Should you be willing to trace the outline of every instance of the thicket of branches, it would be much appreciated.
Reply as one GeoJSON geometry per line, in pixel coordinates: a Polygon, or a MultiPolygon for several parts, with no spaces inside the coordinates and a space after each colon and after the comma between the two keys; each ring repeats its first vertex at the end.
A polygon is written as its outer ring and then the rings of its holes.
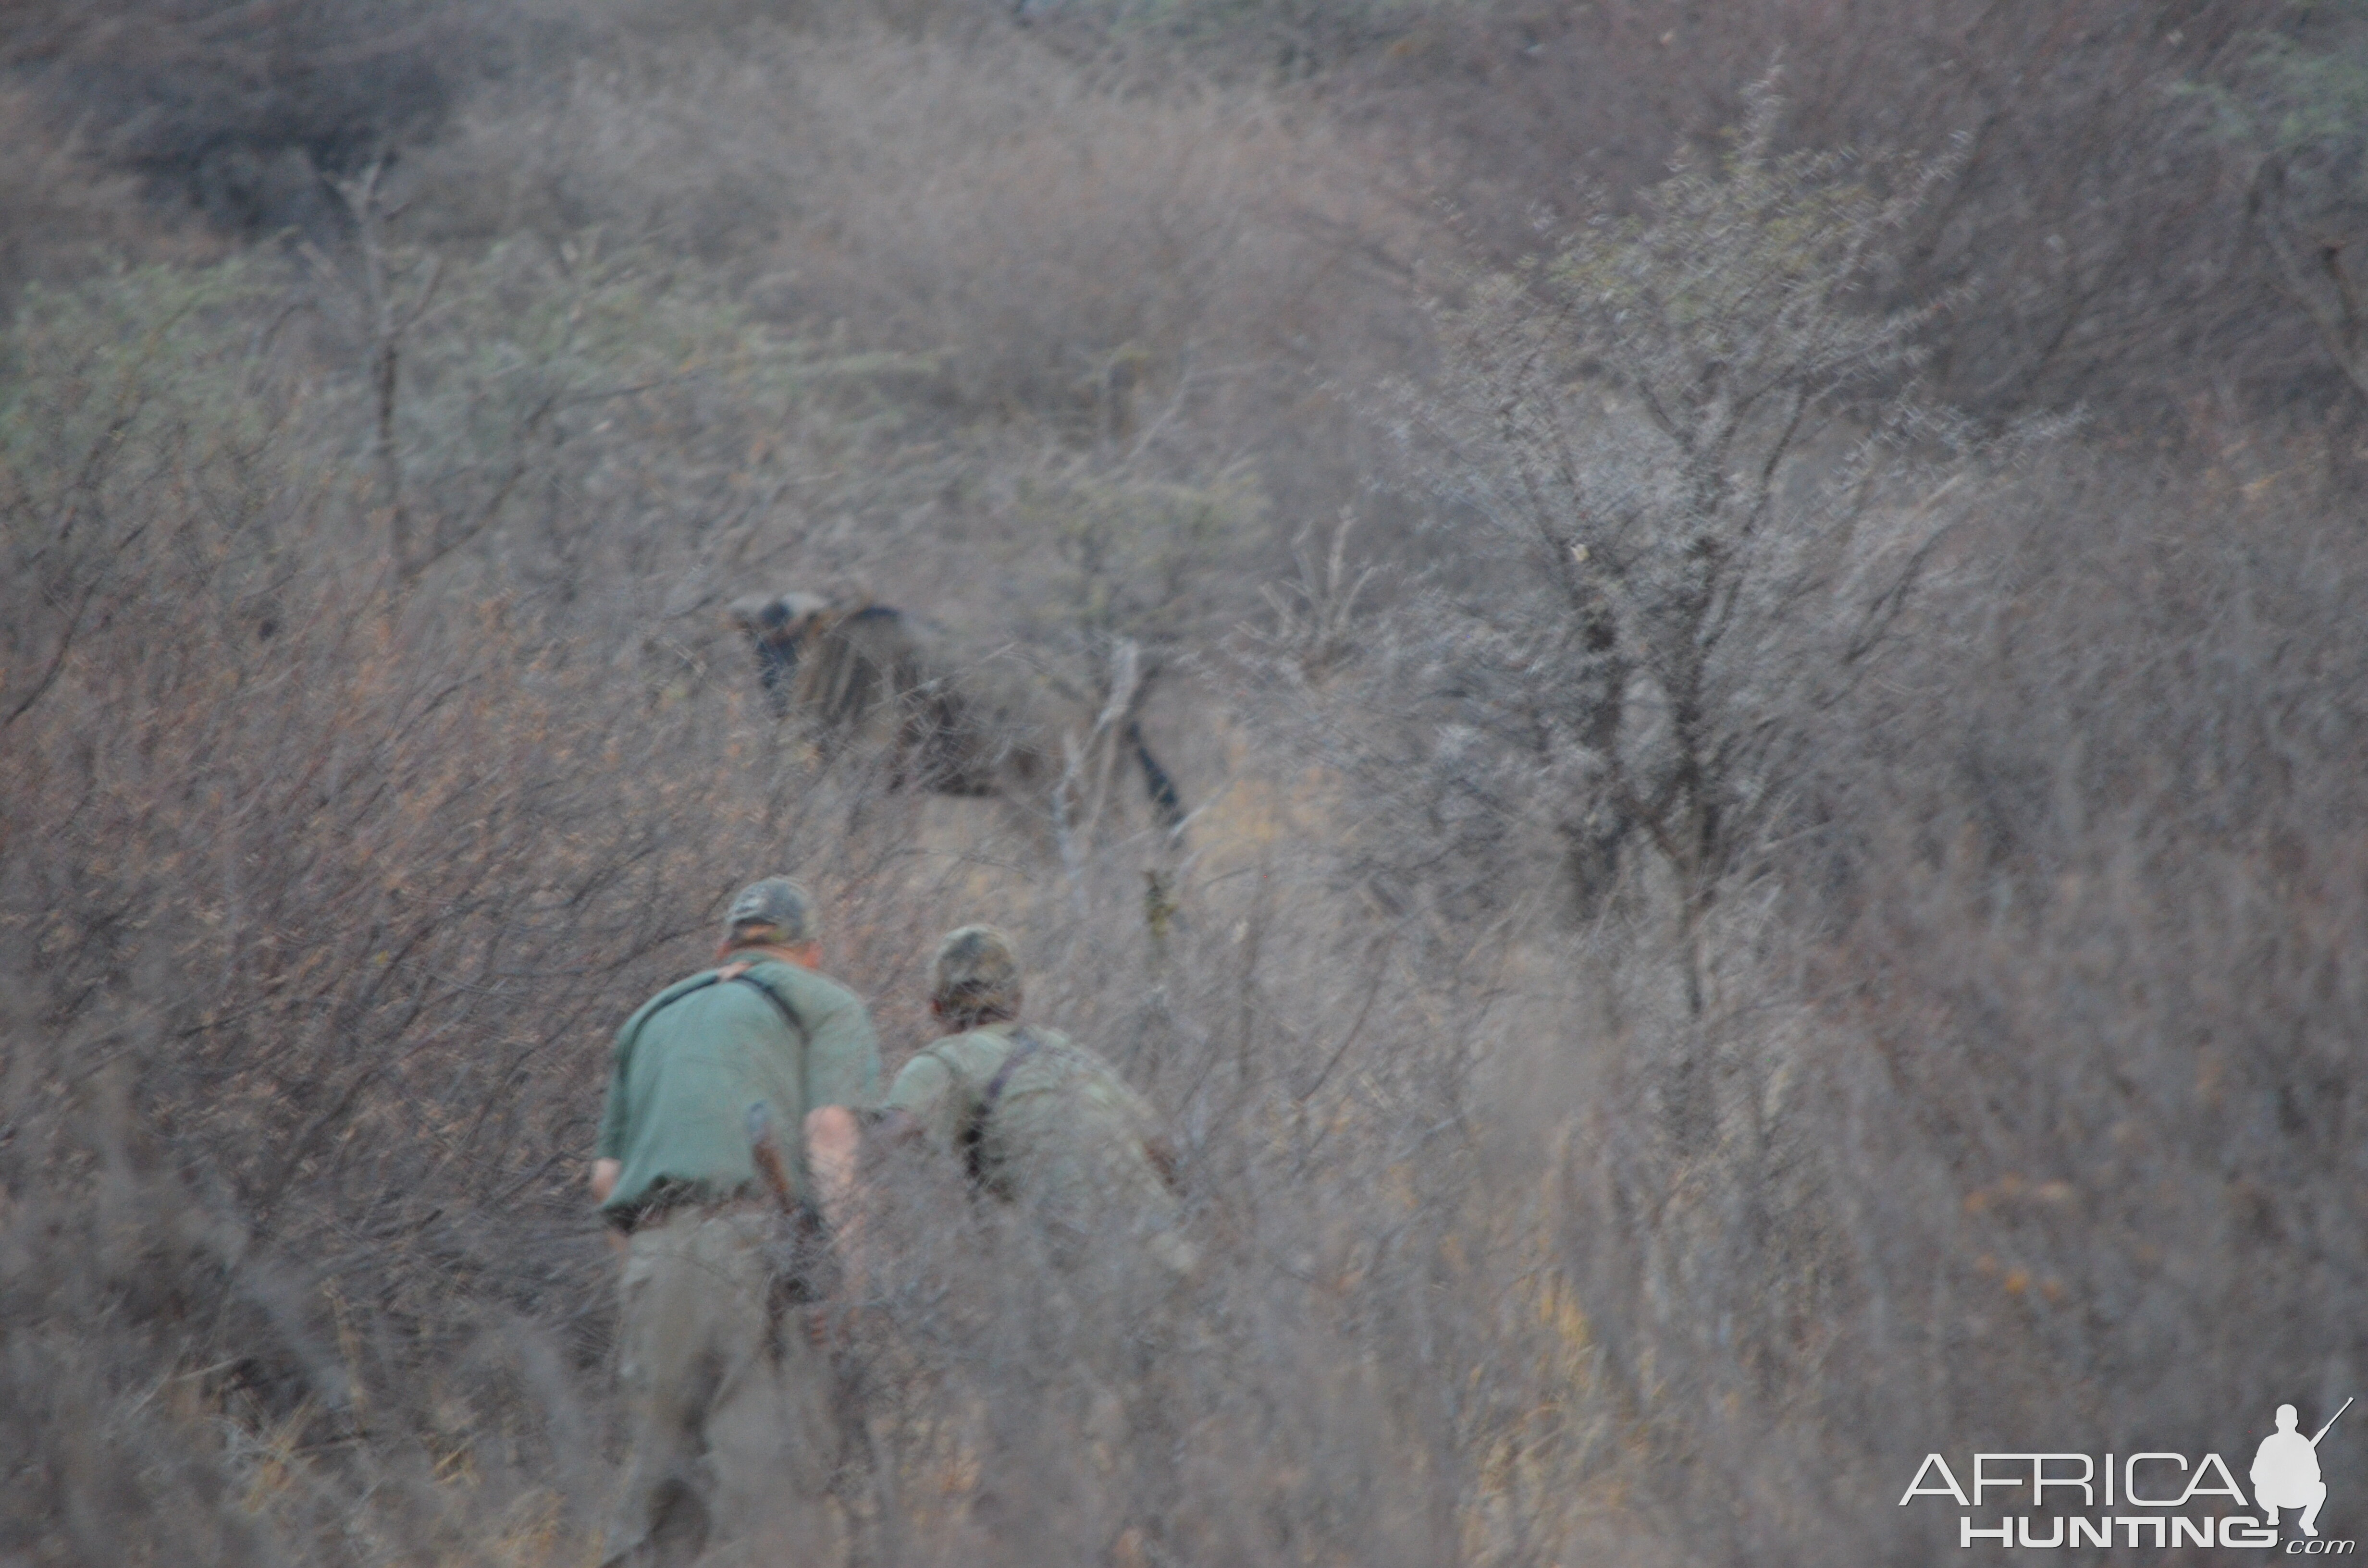
{"type": "Polygon", "coordinates": [[[1966,429],[1915,395],[1927,310],[1884,312],[1872,286],[1947,168],[1866,170],[1839,158],[1774,152],[1780,101],[1765,85],[1732,147],[1645,192],[1639,219],[1599,216],[1523,274],[1475,279],[1439,321],[1439,369],[1400,398],[1409,462],[1432,507],[1432,537],[1456,564],[1397,612],[1400,639],[1372,703],[1396,722],[1354,726],[1349,744],[1363,799],[1421,824],[1455,823],[1452,846],[1415,826],[1380,835],[1383,846],[1452,852],[1465,901],[1508,885],[1508,869],[1537,852],[1540,828],[1565,867],[1572,914],[1591,918],[1618,882],[1623,851],[1647,854],[1673,886],[1688,1008],[1705,1005],[1699,934],[1719,894],[1790,807],[1816,716],[1845,700],[1915,592],[1978,455],[1966,429]],[[1872,187],[1888,174],[1902,191],[1887,198],[1872,187]]]}
{"type": "Polygon", "coordinates": [[[1177,1125],[1206,1275],[1174,1294],[1117,1267],[1064,1276],[942,1187],[888,1185],[849,1372],[866,1391],[843,1501],[868,1562],[1493,1564],[1923,1561],[1954,1519],[1893,1506],[1927,1450],[2236,1449],[2231,1412],[2337,1403],[2368,1360],[2349,1289],[2360,1271],[2363,722],[2351,278],[2360,20],[2352,8],[1768,6],[1691,33],[1656,8],[1076,4],[426,9],[63,8],[11,37],[5,114],[41,153],[0,170],[0,1557],[36,1562],[566,1562],[590,1552],[608,1471],[609,1262],[581,1188],[611,1027],[650,989],[704,960],[721,901],[751,875],[792,869],[825,896],[828,967],[873,999],[894,1062],[923,1038],[920,970],[940,930],[990,917],[1021,937],[1031,1011],[1112,1055],[1177,1125]],[[882,756],[776,722],[723,607],[740,593],[858,581],[1089,725],[1121,681],[1158,676],[1145,721],[1195,812],[1181,836],[893,789],[882,756]],[[280,161],[323,206],[298,232],[213,203],[200,144],[280,161]]]}

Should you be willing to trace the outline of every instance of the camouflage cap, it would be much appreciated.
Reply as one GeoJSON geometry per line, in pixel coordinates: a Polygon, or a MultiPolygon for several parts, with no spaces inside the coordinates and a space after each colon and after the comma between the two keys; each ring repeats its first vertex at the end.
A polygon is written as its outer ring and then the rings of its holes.
{"type": "Polygon", "coordinates": [[[931,965],[931,1000],[949,1012],[996,1011],[1016,1016],[1021,999],[1021,971],[1015,947],[1008,936],[990,926],[972,925],[952,931],[940,940],[931,965]]]}
{"type": "Polygon", "coordinates": [[[727,938],[738,942],[761,934],[768,942],[793,948],[814,940],[820,935],[813,897],[802,885],[786,877],[769,877],[747,885],[734,897],[726,917],[727,938]]]}

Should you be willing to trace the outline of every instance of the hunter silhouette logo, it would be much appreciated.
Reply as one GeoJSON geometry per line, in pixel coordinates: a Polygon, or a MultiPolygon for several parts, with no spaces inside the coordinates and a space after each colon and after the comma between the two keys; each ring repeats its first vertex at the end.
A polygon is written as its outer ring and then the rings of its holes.
{"type": "Polygon", "coordinates": [[[2277,1406],[2274,1430],[2260,1441],[2248,1472],[2251,1496],[2224,1456],[2149,1449],[2097,1454],[2058,1450],[1977,1452],[1955,1468],[1941,1452],[1928,1453],[1898,1501],[1901,1507],[1944,1498],[1957,1508],[1958,1548],[2177,1550],[2183,1548],[2273,1548],[2289,1556],[2351,1555],[2359,1542],[2320,1539],[2318,1517],[2328,1495],[2319,1447],[2354,1400],[2347,1399],[2324,1426],[2306,1437],[2294,1404],[2277,1406]],[[2291,1515],[2299,1533],[2282,1541],[2281,1515],[2291,1515]]]}
{"type": "Polygon", "coordinates": [[[2275,1414],[2276,1430],[2260,1442],[2248,1474],[2268,1528],[2277,1528],[2281,1510],[2301,1509],[2299,1526],[2305,1538],[2318,1536],[2316,1521],[2327,1495],[2317,1447],[2353,1401],[2349,1399],[2317,1434],[2305,1438],[2297,1429],[2298,1414],[2294,1404],[2280,1404],[2275,1414]]]}

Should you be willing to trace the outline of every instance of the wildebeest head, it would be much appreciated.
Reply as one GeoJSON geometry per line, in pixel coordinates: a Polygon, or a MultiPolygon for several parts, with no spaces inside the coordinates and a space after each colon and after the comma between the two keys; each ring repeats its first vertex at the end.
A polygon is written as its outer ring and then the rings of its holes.
{"type": "Polygon", "coordinates": [[[810,635],[823,625],[832,608],[830,601],[814,594],[793,592],[770,596],[750,596],[734,601],[726,608],[731,619],[749,640],[758,660],[760,676],[776,717],[786,716],[791,703],[791,687],[800,651],[810,635]]]}

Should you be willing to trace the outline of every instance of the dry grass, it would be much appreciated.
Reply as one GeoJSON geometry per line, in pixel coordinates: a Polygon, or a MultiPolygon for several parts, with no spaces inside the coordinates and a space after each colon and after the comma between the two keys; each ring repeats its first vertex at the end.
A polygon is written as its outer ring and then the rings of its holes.
{"type": "MultiPolygon", "coordinates": [[[[44,298],[18,341],[55,372],[12,408],[6,960],[13,976],[6,1168],[12,1322],[98,1325],[54,1374],[17,1364],[27,1399],[89,1448],[32,1447],[8,1541],[97,1558],[163,1551],[174,1519],[107,1500],[152,1466],[181,1472],[225,1560],[358,1560],[384,1547],[475,1561],[580,1538],[598,1508],[607,1262],[578,1184],[616,1007],[700,959],[719,899],[756,869],[795,868],[830,900],[832,966],[873,995],[899,1054],[918,1038],[917,967],[939,929],[985,914],[1019,929],[1038,964],[1037,1006],[1122,1059],[1184,1129],[1214,1263],[1202,1300],[1165,1308],[1178,1339],[1144,1341],[1135,1279],[1073,1282],[1074,1311],[1045,1321],[1042,1271],[1018,1241],[990,1254],[918,1224],[880,1289],[882,1461],[910,1472],[912,1506],[871,1523],[907,1534],[913,1556],[1072,1557],[1129,1540],[1151,1560],[1429,1562],[1509,1509],[1502,1562],[1531,1561],[1544,1491],[1506,1494],[1506,1442],[1562,1452],[1536,1423],[1567,1393],[1566,1324],[1520,1304],[1471,1318],[1442,1303],[1503,1299],[1541,1265],[1535,1174],[1479,1165],[1465,1113],[1480,1037],[1438,1020],[1479,1013],[1489,966],[1422,983],[1345,918],[1288,842],[1227,846],[1240,871],[1187,867],[1185,923],[1156,951],[1139,915],[1149,843],[1111,837],[1057,869],[993,808],[884,795],[865,757],[829,771],[768,718],[740,665],[651,681],[650,607],[601,539],[577,562],[583,592],[541,590],[507,522],[423,577],[393,570],[380,486],[322,456],[359,410],[303,336],[264,347],[271,291],[236,273],[128,278],[96,295],[44,298]],[[1014,1513],[1014,1466],[1063,1506],[1014,1513]],[[1044,1385],[1035,1358],[1081,1369],[1081,1381],[1044,1385]],[[1371,1038],[1347,1025],[1365,1015],[1406,1020],[1371,1038]]],[[[667,443],[698,390],[572,441],[542,473],[588,495],[667,443]]],[[[474,481],[413,467],[407,502],[424,536],[479,505],[474,481]]],[[[643,557],[667,581],[718,545],[689,523],[643,557]]],[[[808,462],[840,427],[825,417],[781,460],[808,462]]],[[[422,337],[424,399],[437,392],[437,339],[422,337]]],[[[495,420],[507,403],[491,392],[458,405],[495,420]]]]}
{"type": "MultiPolygon", "coordinates": [[[[1736,689],[1793,738],[1787,786],[1713,869],[1697,1008],[1674,986],[1668,878],[1637,871],[1582,919],[1500,801],[1397,812],[1343,759],[1469,696],[1407,584],[1442,536],[1396,527],[1452,485],[1378,497],[1359,389],[1381,369],[1430,373],[1405,269],[1439,240],[1330,107],[1271,85],[1145,85],[1147,53],[1085,59],[911,6],[901,28],[840,17],[803,34],[734,4],[608,17],[582,72],[473,98],[438,146],[400,163],[359,251],[138,268],[23,293],[0,362],[0,1560],[565,1564],[590,1557],[609,1474],[609,1261],[581,1191],[611,1027],[648,990],[702,961],[721,901],[748,875],[791,869],[827,898],[830,967],[873,999],[894,1063],[923,1038],[919,971],[939,931],[986,916],[1020,934],[1033,1012],[1110,1052],[1176,1122],[1208,1274],[1175,1298],[1120,1267],[1065,1278],[923,1175],[882,1186],[883,1254],[858,1343],[874,1460],[847,1480],[873,1561],[1372,1565],[1921,1561],[1939,1547],[1895,1502],[1915,1456],[1989,1446],[2228,1448],[2230,1412],[2347,1391],[2368,1352],[2346,1307],[2361,1267],[2353,1043],[2363,1035],[2362,551],[2340,448],[2279,437],[2216,397],[2185,462],[2100,430],[2010,470],[1968,467],[1923,589],[1847,691],[1774,678],[1824,649],[1826,629],[1769,617],[1736,689]],[[983,653],[1091,683],[1115,638],[1170,659],[1151,723],[1198,814],[1179,850],[1111,822],[1064,863],[1005,802],[916,799],[773,722],[718,606],[734,593],[851,572],[983,653]],[[1156,940],[1142,903],[1146,868],[1177,873],[1180,916],[1156,940]],[[1372,515],[1333,561],[1321,528],[1354,499],[1372,515]],[[1258,594],[1298,539],[1299,582],[1258,594]],[[370,376],[400,363],[382,419],[370,376]]],[[[108,232],[120,193],[46,170],[19,180],[68,237],[108,232]]],[[[1439,577],[1502,612],[1502,562],[1463,550],[1439,577]]]]}

